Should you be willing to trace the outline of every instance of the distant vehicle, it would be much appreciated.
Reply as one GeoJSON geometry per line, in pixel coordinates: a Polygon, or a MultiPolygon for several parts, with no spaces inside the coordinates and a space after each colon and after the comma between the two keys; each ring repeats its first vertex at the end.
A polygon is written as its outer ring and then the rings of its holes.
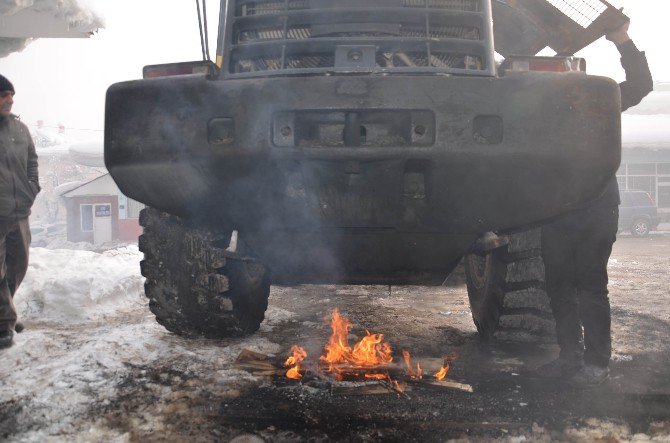
{"type": "Polygon", "coordinates": [[[647,236],[651,230],[656,230],[660,220],[655,202],[650,194],[644,191],[625,190],[621,192],[621,204],[619,210],[619,232],[629,231],[633,236],[638,237],[647,236]]]}

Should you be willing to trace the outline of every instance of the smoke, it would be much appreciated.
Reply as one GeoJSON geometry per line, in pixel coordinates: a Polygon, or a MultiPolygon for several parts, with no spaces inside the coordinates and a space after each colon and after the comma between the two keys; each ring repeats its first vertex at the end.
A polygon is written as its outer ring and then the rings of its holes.
{"type": "MultiPolygon", "coordinates": [[[[67,30],[84,33],[93,31],[104,26],[102,19],[95,14],[90,8],[83,6],[79,0],[0,0],[0,22],[11,21],[13,16],[25,10],[51,15],[57,20],[63,22],[67,30]]],[[[14,52],[20,52],[30,43],[37,38],[41,37],[41,29],[30,30],[26,32],[34,32],[34,35],[18,38],[12,36],[4,35],[0,28],[0,59],[14,52]]]]}

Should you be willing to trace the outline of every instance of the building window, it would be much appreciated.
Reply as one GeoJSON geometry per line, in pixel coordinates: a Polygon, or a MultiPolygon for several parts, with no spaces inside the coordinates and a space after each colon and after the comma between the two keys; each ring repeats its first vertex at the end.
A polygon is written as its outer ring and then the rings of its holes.
{"type": "Polygon", "coordinates": [[[83,232],[93,232],[93,205],[89,204],[80,205],[81,230],[83,232]]]}
{"type": "Polygon", "coordinates": [[[620,189],[624,190],[627,189],[627,183],[626,176],[616,176],[619,188],[620,189]]]}
{"type": "Polygon", "coordinates": [[[636,190],[648,192],[656,201],[656,177],[652,176],[628,176],[628,190],[636,190]]]}
{"type": "Polygon", "coordinates": [[[628,169],[627,173],[630,177],[630,175],[656,175],[656,163],[645,163],[643,164],[628,164],[628,169]]]}
{"type": "Polygon", "coordinates": [[[145,206],[145,205],[129,198],[127,200],[127,206],[126,213],[128,219],[135,219],[139,218],[139,213],[145,206]]]}
{"type": "Polygon", "coordinates": [[[657,204],[658,208],[665,209],[670,209],[670,186],[659,186],[658,191],[658,197],[657,204]]]}
{"type": "Polygon", "coordinates": [[[658,174],[665,174],[670,175],[670,163],[659,163],[657,164],[658,168],[658,174]]]}

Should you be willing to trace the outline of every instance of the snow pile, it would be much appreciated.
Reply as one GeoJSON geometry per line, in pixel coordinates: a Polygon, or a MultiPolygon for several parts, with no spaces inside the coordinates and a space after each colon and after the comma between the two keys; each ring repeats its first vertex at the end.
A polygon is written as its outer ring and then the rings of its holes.
{"type": "Polygon", "coordinates": [[[75,323],[97,318],[125,309],[134,308],[140,303],[144,303],[142,292],[143,280],[140,274],[139,262],[143,257],[136,246],[127,246],[99,253],[91,251],[35,248],[31,249],[30,263],[27,275],[16,296],[16,306],[21,318],[75,323]]]}
{"type": "Polygon", "coordinates": [[[53,193],[59,196],[60,196],[68,192],[81,186],[86,182],[79,180],[77,181],[72,181],[63,183],[57,186],[53,189],[53,193]]]}
{"type": "Polygon", "coordinates": [[[0,14],[5,15],[10,15],[14,14],[20,10],[24,9],[32,5],[35,2],[32,0],[2,0],[0,3],[0,14]]]}
{"type": "Polygon", "coordinates": [[[38,157],[50,157],[52,156],[65,157],[69,156],[69,148],[75,141],[69,136],[59,132],[58,129],[35,126],[30,127],[30,131],[36,150],[38,157]]]}
{"type": "MultiPolygon", "coordinates": [[[[233,362],[244,348],[274,356],[283,347],[259,335],[241,339],[220,340],[188,339],[171,334],[158,324],[147,308],[141,292],[142,279],[139,273],[139,261],[143,257],[136,246],[125,246],[99,253],[90,251],[31,248],[31,263],[25,280],[16,297],[18,312],[26,320],[27,330],[14,336],[15,346],[3,351],[0,363],[0,406],[9,406],[0,410],[0,440],[9,436],[12,441],[129,441],[128,434],[116,425],[119,411],[136,412],[130,419],[134,430],[147,433],[171,428],[174,419],[172,411],[203,410],[192,404],[192,398],[234,398],[246,386],[261,383],[259,378],[234,366],[233,362]]],[[[277,308],[268,312],[268,321],[275,325],[296,314],[277,308]]]]}
{"type": "Polygon", "coordinates": [[[5,351],[0,363],[0,403],[11,401],[13,410],[9,424],[11,441],[131,441],[123,431],[106,420],[106,409],[116,410],[121,403],[132,411],[137,400],[141,403],[139,410],[147,413],[129,417],[135,429],[147,432],[166,428],[175,419],[168,411],[170,407],[186,410],[192,407],[189,395],[199,397],[201,390],[224,399],[228,392],[236,392],[244,386],[259,383],[259,378],[232,365],[243,348],[271,355],[280,351],[281,347],[264,338],[253,337],[240,341],[221,342],[204,340],[188,340],[168,333],[147,315],[140,324],[136,315],[113,318],[106,324],[87,324],[41,329],[34,324],[15,338],[16,345],[5,351]],[[201,387],[190,385],[196,379],[201,387]],[[127,392],[141,392],[134,396],[127,392]]]}
{"type": "Polygon", "coordinates": [[[512,442],[532,442],[536,441],[545,442],[555,441],[578,442],[667,442],[670,435],[668,422],[651,422],[646,433],[633,433],[629,424],[618,423],[592,418],[588,418],[577,427],[568,427],[561,431],[553,431],[533,423],[530,435],[523,435],[512,437],[506,440],[512,442]]]}
{"type": "Polygon", "coordinates": [[[21,51],[35,38],[50,36],[66,36],[64,35],[50,35],[50,27],[63,28],[60,32],[72,33],[71,37],[82,36],[103,26],[102,20],[87,7],[81,5],[79,0],[0,0],[0,21],[3,25],[0,29],[0,58],[4,57],[13,52],[21,51]],[[29,19],[33,19],[38,16],[53,17],[59,25],[52,25],[45,28],[44,21],[39,21],[41,27],[31,27],[25,23],[32,23],[29,19]],[[16,30],[20,31],[17,36],[16,30]]]}
{"type": "Polygon", "coordinates": [[[91,10],[80,5],[81,2],[76,0],[0,0],[0,15],[13,15],[25,9],[30,9],[37,12],[50,14],[57,18],[67,21],[71,28],[88,28],[93,29],[102,27],[103,23],[101,19],[94,14],[91,10]]]}

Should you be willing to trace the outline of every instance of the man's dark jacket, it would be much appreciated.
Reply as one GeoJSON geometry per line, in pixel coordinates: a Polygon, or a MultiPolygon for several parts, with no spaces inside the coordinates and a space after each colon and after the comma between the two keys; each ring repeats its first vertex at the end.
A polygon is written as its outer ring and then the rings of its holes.
{"type": "Polygon", "coordinates": [[[28,129],[16,116],[11,115],[7,117],[0,117],[0,222],[14,221],[30,216],[31,207],[40,188],[38,178],[38,162],[35,147],[28,129]]]}
{"type": "MultiPolygon", "coordinates": [[[[653,82],[646,57],[644,52],[639,51],[633,41],[630,40],[617,46],[621,56],[621,63],[626,75],[626,80],[620,84],[621,96],[621,112],[625,112],[628,108],[638,105],[646,95],[653,90],[653,82]]],[[[613,176],[601,198],[599,198],[596,203],[588,206],[592,207],[614,207],[620,205],[620,199],[618,183],[615,176],[613,176]]]]}

